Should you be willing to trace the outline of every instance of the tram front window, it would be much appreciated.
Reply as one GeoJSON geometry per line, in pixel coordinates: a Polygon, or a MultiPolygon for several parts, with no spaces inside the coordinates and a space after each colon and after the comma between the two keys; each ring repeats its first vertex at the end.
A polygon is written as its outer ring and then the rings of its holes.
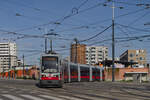
{"type": "Polygon", "coordinates": [[[58,72],[58,59],[55,57],[52,58],[44,57],[42,63],[42,72],[47,73],[54,73],[58,72]]]}

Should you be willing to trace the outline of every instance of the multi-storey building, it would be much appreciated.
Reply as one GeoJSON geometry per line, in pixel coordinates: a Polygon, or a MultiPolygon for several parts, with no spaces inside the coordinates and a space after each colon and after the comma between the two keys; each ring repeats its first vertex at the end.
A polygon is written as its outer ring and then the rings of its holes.
{"type": "Polygon", "coordinates": [[[72,44],[71,47],[71,54],[70,52],[71,56],[71,62],[83,64],[89,64],[94,65],[99,63],[108,58],[108,48],[104,46],[87,46],[83,44],[72,44]]]}
{"type": "Polygon", "coordinates": [[[0,43],[0,72],[8,71],[10,69],[14,66],[17,66],[17,58],[16,47],[16,43],[0,43]]]}
{"type": "Polygon", "coordinates": [[[108,57],[108,48],[104,46],[86,46],[86,64],[89,64],[94,65],[99,63],[107,59],[108,57]]]}
{"type": "Polygon", "coordinates": [[[120,61],[129,62],[136,62],[139,64],[137,65],[141,65],[145,67],[146,67],[147,63],[146,65],[147,61],[146,60],[146,54],[147,56],[146,50],[128,50],[124,52],[120,57],[120,61]]]}
{"type": "Polygon", "coordinates": [[[70,51],[71,57],[70,58],[71,62],[75,63],[86,64],[85,56],[86,46],[87,45],[81,44],[72,44],[71,47],[71,53],[70,51]]]}

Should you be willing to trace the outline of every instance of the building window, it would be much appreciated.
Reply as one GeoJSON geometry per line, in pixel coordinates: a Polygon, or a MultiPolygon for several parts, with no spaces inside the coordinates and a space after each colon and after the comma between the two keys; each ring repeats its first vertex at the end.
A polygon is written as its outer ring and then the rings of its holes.
{"type": "Polygon", "coordinates": [[[132,53],[131,52],[129,56],[132,57],[135,55],[132,53]]]}
{"type": "Polygon", "coordinates": [[[98,54],[98,56],[102,56],[102,54],[98,54]]]}
{"type": "Polygon", "coordinates": [[[91,49],[95,49],[95,47],[91,47],[91,49]]]}
{"type": "Polygon", "coordinates": [[[130,62],[134,62],[134,60],[130,60],[130,62]]]}
{"type": "Polygon", "coordinates": [[[143,58],[141,57],[138,59],[143,60],[143,58]]]}
{"type": "Polygon", "coordinates": [[[102,51],[98,51],[101,53],[102,53],[102,51]]]}
{"type": "Polygon", "coordinates": [[[95,53],[95,51],[91,51],[91,53],[95,53]]]}

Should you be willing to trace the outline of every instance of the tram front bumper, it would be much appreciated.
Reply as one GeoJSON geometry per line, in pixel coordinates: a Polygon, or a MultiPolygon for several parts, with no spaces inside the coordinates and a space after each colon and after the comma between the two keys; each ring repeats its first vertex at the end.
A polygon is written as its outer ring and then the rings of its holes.
{"type": "Polygon", "coordinates": [[[40,80],[40,85],[43,86],[62,86],[62,81],[60,80],[40,80]]]}

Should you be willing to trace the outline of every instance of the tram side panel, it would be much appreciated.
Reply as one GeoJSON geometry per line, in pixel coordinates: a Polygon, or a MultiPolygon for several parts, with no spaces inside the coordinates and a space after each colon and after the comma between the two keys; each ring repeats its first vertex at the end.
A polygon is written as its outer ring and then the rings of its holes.
{"type": "MultiPolygon", "coordinates": [[[[69,64],[68,63],[67,61],[66,63],[62,65],[63,67],[64,73],[63,71],[64,82],[77,82],[79,81],[78,77],[79,78],[80,75],[80,82],[81,81],[85,82],[86,81],[88,82],[90,79],[90,66],[85,65],[81,65],[77,66],[79,65],[73,63],[69,64]],[[80,67],[80,71],[79,69],[78,67],[80,67]],[[81,71],[80,72],[80,73],[77,72],[81,71]],[[70,80],[69,78],[70,76],[70,80]]],[[[102,70],[101,72],[99,67],[93,67],[92,65],[92,81],[100,81],[102,77],[103,78],[104,78],[104,74],[102,73],[101,75],[102,70]],[[102,75],[103,77],[100,76],[102,75]]]]}
{"type": "Polygon", "coordinates": [[[100,81],[101,77],[100,74],[100,69],[96,68],[96,81],[100,81]]]}
{"type": "Polygon", "coordinates": [[[92,80],[95,81],[96,81],[96,71],[97,69],[96,68],[92,68],[92,80]]]}
{"type": "Polygon", "coordinates": [[[64,81],[65,83],[70,81],[68,81],[69,76],[68,67],[68,62],[67,64],[66,62],[62,64],[63,70],[63,75],[64,81]]]}
{"type": "Polygon", "coordinates": [[[89,67],[81,66],[80,67],[80,75],[81,81],[89,81],[90,75],[89,67]]]}
{"type": "Polygon", "coordinates": [[[77,82],[78,80],[78,65],[74,64],[70,64],[70,70],[71,78],[71,82],[77,82]]]}

